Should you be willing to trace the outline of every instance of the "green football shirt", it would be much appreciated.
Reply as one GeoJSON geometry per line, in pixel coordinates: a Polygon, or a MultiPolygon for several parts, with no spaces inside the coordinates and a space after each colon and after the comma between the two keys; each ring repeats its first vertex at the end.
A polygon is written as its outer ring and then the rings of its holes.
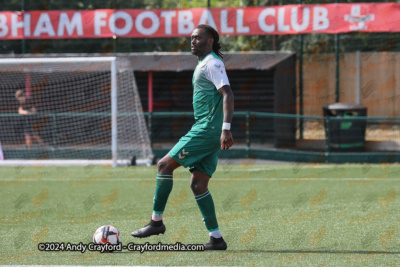
{"type": "Polygon", "coordinates": [[[226,73],[224,64],[220,58],[213,52],[210,52],[206,57],[199,61],[194,72],[192,82],[194,91],[193,94],[193,103],[194,115],[196,123],[192,129],[200,127],[201,128],[209,128],[218,130],[221,130],[223,122],[223,96],[217,91],[225,85],[230,85],[226,73]]]}
{"type": "Polygon", "coordinates": [[[218,154],[220,150],[220,138],[222,129],[223,117],[223,97],[219,94],[218,90],[229,83],[223,62],[213,53],[209,53],[203,60],[199,61],[197,66],[194,72],[192,81],[194,90],[193,99],[193,105],[196,122],[188,133],[179,140],[179,141],[168,153],[171,158],[184,167],[190,167],[191,171],[197,169],[211,177],[215,171],[218,163],[218,154]]]}

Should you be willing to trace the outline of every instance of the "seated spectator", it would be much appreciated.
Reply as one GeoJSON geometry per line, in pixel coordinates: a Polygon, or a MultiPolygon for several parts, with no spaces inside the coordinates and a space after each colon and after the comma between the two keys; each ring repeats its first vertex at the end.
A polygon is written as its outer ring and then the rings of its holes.
{"type": "Polygon", "coordinates": [[[24,116],[24,127],[25,141],[26,145],[30,150],[32,143],[32,139],[36,140],[42,147],[44,146],[43,142],[41,138],[38,133],[39,132],[34,131],[33,126],[32,128],[33,118],[32,114],[33,115],[37,113],[36,109],[33,102],[31,98],[27,98],[24,91],[22,90],[17,90],[15,96],[19,102],[20,104],[18,111],[20,115],[24,116]]]}

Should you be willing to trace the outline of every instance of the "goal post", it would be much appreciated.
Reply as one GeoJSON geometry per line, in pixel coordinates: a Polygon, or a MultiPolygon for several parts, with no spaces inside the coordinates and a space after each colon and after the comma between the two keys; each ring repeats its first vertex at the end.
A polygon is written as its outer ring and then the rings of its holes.
{"type": "Polygon", "coordinates": [[[112,145],[111,149],[112,151],[112,163],[113,167],[117,167],[118,149],[118,136],[117,117],[118,107],[117,94],[118,96],[117,89],[117,79],[116,62],[115,58],[112,58],[111,61],[111,115],[112,131],[111,135],[112,145]]]}
{"type": "Polygon", "coordinates": [[[134,157],[138,163],[150,164],[153,157],[148,131],[133,70],[126,59],[114,57],[68,57],[66,58],[12,58],[0,59],[0,139],[4,148],[5,160],[0,163],[2,166],[17,159],[20,165],[25,162],[30,165],[29,161],[37,159],[56,160],[80,162],[89,162],[103,164],[107,161],[114,166],[129,164],[134,157]],[[33,114],[21,114],[21,106],[23,111],[33,114]]]}

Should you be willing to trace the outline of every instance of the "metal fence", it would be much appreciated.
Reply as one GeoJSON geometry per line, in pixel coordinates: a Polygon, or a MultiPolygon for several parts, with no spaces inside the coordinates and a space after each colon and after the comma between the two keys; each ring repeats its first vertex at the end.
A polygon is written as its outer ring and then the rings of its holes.
{"type": "MultiPolygon", "coordinates": [[[[248,149],[254,148],[267,149],[292,149],[302,151],[337,152],[357,151],[362,152],[396,151],[400,152],[400,117],[336,117],[304,116],[284,114],[253,112],[235,112],[232,130],[236,145],[248,149]],[[299,125],[303,121],[303,136],[301,139],[299,125]],[[335,147],[336,143],[343,145],[337,149],[335,147]],[[361,141],[363,149],[358,149],[361,141]]],[[[152,121],[150,130],[153,147],[171,146],[182,136],[189,131],[194,122],[193,113],[167,112],[169,113],[154,112],[152,113],[145,113],[146,117],[152,121]]]]}
{"type": "MultiPolygon", "coordinates": [[[[255,112],[235,112],[232,128],[232,132],[235,142],[234,146],[228,151],[221,152],[222,157],[253,157],[294,161],[321,161],[322,156],[324,162],[347,162],[362,161],[379,162],[391,155],[390,160],[400,161],[400,117],[328,117],[291,115],[255,112]],[[303,137],[300,139],[299,121],[303,121],[303,137]],[[333,156],[341,160],[329,160],[333,156]]],[[[111,132],[104,133],[94,141],[92,133],[101,132],[101,124],[92,124],[86,135],[79,131],[79,135],[69,127],[62,127],[63,122],[66,118],[82,120],[92,120],[98,118],[111,118],[109,113],[81,113],[77,114],[55,113],[37,114],[37,122],[46,122],[36,130],[45,143],[45,147],[33,146],[30,150],[24,146],[24,135],[19,122],[22,116],[15,114],[0,114],[0,122],[3,128],[0,138],[6,158],[33,158],[35,154],[42,154],[46,152],[49,158],[94,158],[109,157],[111,150],[111,132]]],[[[166,113],[155,112],[144,113],[149,124],[152,148],[155,154],[162,156],[169,151],[178,140],[189,131],[194,122],[193,113],[171,112],[166,113]]],[[[129,112],[118,116],[133,116],[129,112]]]]}

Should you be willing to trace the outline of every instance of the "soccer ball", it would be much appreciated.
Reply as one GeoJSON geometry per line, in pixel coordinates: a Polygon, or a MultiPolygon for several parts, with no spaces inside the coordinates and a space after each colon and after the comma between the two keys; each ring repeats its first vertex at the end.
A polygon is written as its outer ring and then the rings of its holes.
{"type": "Polygon", "coordinates": [[[98,244],[107,244],[105,243],[112,244],[117,244],[121,243],[121,237],[119,231],[114,227],[110,225],[104,225],[106,226],[102,226],[96,230],[93,236],[93,243],[98,244]]]}

